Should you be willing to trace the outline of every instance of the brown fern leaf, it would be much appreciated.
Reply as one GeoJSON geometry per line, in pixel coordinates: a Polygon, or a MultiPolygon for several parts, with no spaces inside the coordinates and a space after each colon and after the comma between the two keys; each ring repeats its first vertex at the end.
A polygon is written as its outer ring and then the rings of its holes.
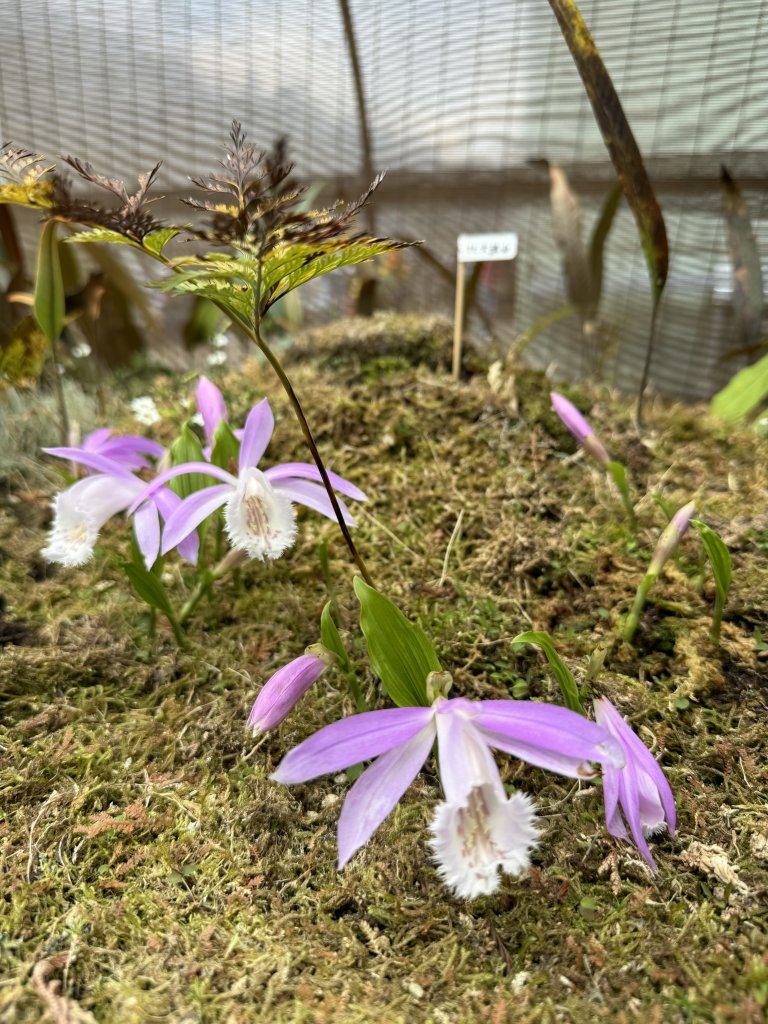
{"type": "Polygon", "coordinates": [[[64,156],[64,160],[86,181],[112,194],[120,200],[121,205],[115,209],[108,209],[81,199],[72,197],[68,182],[60,181],[53,209],[54,215],[68,221],[106,228],[140,241],[148,234],[163,227],[163,223],[146,210],[147,206],[158,198],[148,198],[148,193],[157,175],[162,162],[158,162],[148,173],[139,174],[138,189],[130,194],[124,181],[97,173],[89,163],[70,156],[64,156]]]}
{"type": "Polygon", "coordinates": [[[224,171],[190,179],[194,186],[213,197],[204,199],[190,197],[181,201],[193,208],[211,214],[211,222],[207,227],[196,232],[197,237],[210,242],[240,245],[250,245],[255,242],[260,246],[269,247],[271,235],[280,222],[279,210],[296,202],[305,190],[289,180],[293,167],[285,158],[285,139],[279,139],[271,152],[262,151],[248,141],[240,123],[234,120],[230,133],[230,141],[220,165],[224,171]],[[221,196],[228,197],[223,203],[221,196]]]}

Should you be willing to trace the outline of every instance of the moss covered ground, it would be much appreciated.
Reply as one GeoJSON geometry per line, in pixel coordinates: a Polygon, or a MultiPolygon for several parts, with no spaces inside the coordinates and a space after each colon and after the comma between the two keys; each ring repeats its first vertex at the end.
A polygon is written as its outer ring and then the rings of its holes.
{"type": "MultiPolygon", "coordinates": [[[[254,740],[243,725],[262,680],[315,639],[327,593],[316,549],[326,539],[345,635],[367,693],[376,698],[357,626],[348,555],[332,523],[302,512],[298,544],[285,558],[221,582],[188,622],[188,648],[180,651],[162,620],[151,637],[146,614],[120,573],[128,538],[122,519],[107,525],[92,562],[80,571],[48,566],[40,557],[58,474],[34,464],[32,451],[5,452],[0,510],[0,795],[0,1021],[221,1023],[440,1024],[573,1021],[758,1023],[768,1008],[768,545],[766,441],[716,425],[701,410],[652,402],[642,441],[632,429],[627,400],[587,385],[568,390],[627,468],[638,494],[639,536],[627,536],[620,501],[549,411],[549,382],[534,372],[474,372],[458,386],[444,374],[446,327],[438,322],[382,321],[322,330],[292,350],[290,370],[331,467],[363,486],[372,500],[360,512],[356,538],[378,586],[431,633],[459,696],[555,698],[555,684],[534,652],[514,649],[509,640],[525,628],[548,630],[576,676],[615,701],[660,759],[678,797],[679,833],[654,841],[660,871],[654,877],[634,849],[606,834],[599,787],[573,784],[500,756],[504,779],[537,797],[542,840],[527,876],[505,880],[496,895],[465,903],[449,896],[428,857],[426,828],[441,790],[431,765],[344,873],[335,871],[335,827],[348,780],[341,775],[286,789],[267,779],[285,750],[351,708],[339,679],[329,674],[276,733],[254,740]],[[724,535],[734,555],[734,581],[719,648],[708,639],[714,588],[691,535],[657,584],[632,647],[617,637],[663,519],[653,492],[678,505],[696,495],[701,517],[724,535]]],[[[291,412],[266,368],[255,361],[219,380],[237,422],[258,396],[270,395],[278,424],[266,462],[306,457],[291,412]]],[[[193,380],[156,376],[149,387],[159,406],[180,422],[193,380]]],[[[184,574],[169,562],[168,587],[180,604],[185,595],[184,574]]]]}

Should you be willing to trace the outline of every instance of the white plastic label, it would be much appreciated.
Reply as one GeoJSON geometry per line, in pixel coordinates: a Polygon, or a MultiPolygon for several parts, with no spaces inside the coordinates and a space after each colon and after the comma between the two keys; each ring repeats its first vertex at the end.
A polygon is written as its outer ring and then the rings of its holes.
{"type": "Polygon", "coordinates": [[[507,260],[515,259],[518,252],[518,235],[513,232],[496,232],[492,233],[464,234],[458,235],[458,261],[462,263],[507,260]]]}

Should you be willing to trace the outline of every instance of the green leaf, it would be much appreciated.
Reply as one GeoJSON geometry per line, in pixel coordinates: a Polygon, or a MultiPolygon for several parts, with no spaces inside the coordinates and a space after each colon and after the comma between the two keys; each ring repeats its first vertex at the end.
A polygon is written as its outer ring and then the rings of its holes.
{"type": "Polygon", "coordinates": [[[380,254],[402,248],[405,244],[386,239],[363,237],[354,239],[342,238],[331,239],[322,249],[317,245],[293,244],[285,247],[279,246],[269,252],[263,261],[261,298],[263,313],[280,298],[300,285],[341,267],[355,265],[367,261],[380,254]]]}
{"type": "Polygon", "coordinates": [[[618,461],[612,460],[606,464],[606,468],[620,494],[630,522],[630,527],[634,532],[636,528],[636,519],[632,497],[624,465],[618,461]]]}
{"type": "Polygon", "coordinates": [[[358,577],[354,579],[354,589],[360,603],[360,624],[367,644],[369,659],[375,672],[380,678],[386,692],[398,706],[424,706],[428,704],[426,685],[428,673],[442,670],[432,643],[420,627],[409,622],[398,608],[388,599],[358,577]]]}
{"type": "Polygon", "coordinates": [[[64,326],[65,316],[65,294],[56,233],[57,225],[55,221],[48,221],[43,228],[39,245],[34,300],[34,310],[36,321],[52,346],[56,343],[64,326]]]}
{"type": "Polygon", "coordinates": [[[240,448],[240,444],[226,420],[221,420],[214,433],[213,443],[210,461],[215,465],[227,471],[232,471],[232,465],[237,466],[240,448]]]}
{"type": "MultiPolygon", "coordinates": [[[[188,462],[200,462],[205,461],[200,440],[187,422],[183,427],[179,435],[170,447],[171,460],[173,467],[188,462]]],[[[169,488],[183,499],[211,484],[211,479],[203,474],[191,473],[171,479],[168,483],[169,488]]]]}
{"type": "Polygon", "coordinates": [[[768,354],[757,362],[739,371],[720,392],[716,394],[712,400],[710,408],[713,414],[729,422],[738,420],[746,416],[768,396],[768,354]]]}
{"type": "Polygon", "coordinates": [[[123,568],[139,597],[152,607],[163,613],[170,621],[174,621],[173,610],[169,599],[159,578],[147,569],[142,562],[131,561],[123,563],[123,568]]]}
{"type": "Polygon", "coordinates": [[[163,228],[151,232],[145,236],[142,241],[142,245],[143,249],[155,256],[161,255],[163,248],[175,237],[180,233],[180,229],[176,228],[163,228]]]}
{"type": "Polygon", "coordinates": [[[528,631],[518,635],[512,640],[512,644],[530,644],[539,648],[543,651],[560,687],[564,705],[572,710],[581,714],[585,714],[579,695],[578,687],[573,675],[562,660],[556,650],[553,642],[547,633],[539,631],[528,631]]]}
{"type": "Polygon", "coordinates": [[[729,549],[717,532],[699,520],[694,519],[690,521],[699,532],[707,554],[714,576],[717,595],[722,604],[726,602],[732,579],[732,559],[729,549]]]}
{"type": "Polygon", "coordinates": [[[137,240],[113,230],[102,227],[94,227],[82,231],[76,232],[64,240],[69,243],[95,243],[126,244],[138,249],[143,248],[137,240]]]}
{"type": "Polygon", "coordinates": [[[325,605],[321,614],[321,624],[320,631],[322,645],[338,656],[345,670],[349,670],[350,666],[348,656],[339,632],[333,620],[331,612],[331,603],[329,600],[325,605]]]}
{"type": "Polygon", "coordinates": [[[589,260],[595,299],[595,303],[599,304],[602,293],[604,258],[604,247],[624,192],[622,183],[619,179],[607,196],[598,219],[594,227],[590,243],[589,260]]]}
{"type": "Polygon", "coordinates": [[[671,521],[675,512],[675,507],[662,495],[658,493],[654,493],[652,496],[657,505],[661,508],[668,524],[671,521]]]}

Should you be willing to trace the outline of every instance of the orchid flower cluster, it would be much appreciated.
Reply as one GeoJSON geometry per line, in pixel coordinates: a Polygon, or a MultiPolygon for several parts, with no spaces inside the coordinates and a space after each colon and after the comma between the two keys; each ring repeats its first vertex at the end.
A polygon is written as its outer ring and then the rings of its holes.
{"type": "MultiPolygon", "coordinates": [[[[652,870],[657,870],[647,839],[663,829],[675,832],[676,818],[673,793],[654,757],[607,698],[594,701],[594,721],[566,707],[525,700],[477,700],[448,696],[452,684],[425,632],[407,620],[389,600],[356,577],[355,588],[361,608],[361,623],[371,664],[396,707],[363,712],[327,725],[286,754],[271,777],[279,783],[295,784],[371,761],[352,785],[344,801],[338,825],[338,866],[341,870],[387,818],[425,764],[435,744],[443,797],[432,813],[429,845],[441,877],[458,898],[473,898],[497,891],[503,874],[518,876],[529,867],[531,853],[540,841],[532,797],[503,784],[493,749],[546,770],[582,781],[593,780],[601,768],[606,821],[611,835],[634,842],[652,870]]],[[[316,680],[333,665],[350,663],[326,605],[321,622],[321,642],[276,672],[264,685],[255,702],[247,724],[257,733],[277,727],[316,680]]]]}
{"type": "MultiPolygon", "coordinates": [[[[695,503],[691,500],[673,513],[658,495],[657,500],[667,514],[668,522],[657,541],[646,573],[638,587],[632,607],[624,622],[623,637],[628,642],[632,642],[651,588],[668,560],[676,550],[689,526],[693,525],[698,532],[710,563],[715,581],[715,600],[711,636],[714,643],[719,643],[723,610],[726,603],[731,581],[732,565],[731,555],[726,545],[713,529],[695,518],[695,503]]],[[[552,407],[565,426],[589,455],[609,472],[620,493],[629,517],[632,530],[636,530],[636,517],[625,470],[622,464],[611,459],[604,444],[578,409],[564,396],[555,392],[551,393],[552,407]]]]}
{"type": "MultiPolygon", "coordinates": [[[[68,567],[84,565],[92,556],[99,531],[110,518],[123,511],[131,518],[140,559],[128,564],[130,578],[142,596],[168,614],[169,602],[157,599],[163,558],[175,549],[186,562],[198,566],[204,586],[198,588],[200,595],[225,571],[248,559],[269,560],[278,558],[294,544],[297,529],[295,505],[302,505],[335,521],[336,516],[315,464],[293,462],[258,468],[274,431],[274,417],[266,397],[251,409],[242,429],[231,430],[222,393],[209,379],[200,377],[195,393],[205,441],[204,446],[187,425],[169,452],[153,439],[137,436],[115,436],[112,428],[104,427],[88,435],[80,446],[46,448],[46,453],[84,468],[85,475],[53,499],[54,520],[43,556],[68,567]],[[210,570],[200,541],[206,524],[214,520],[229,540],[230,552],[210,570]],[[163,469],[169,460],[177,463],[163,469]]],[[[355,501],[367,500],[361,489],[335,473],[328,473],[334,489],[355,501]]],[[[337,498],[346,524],[353,527],[356,522],[345,503],[337,498]]],[[[170,616],[172,623],[181,624],[192,608],[170,616]]]]}

